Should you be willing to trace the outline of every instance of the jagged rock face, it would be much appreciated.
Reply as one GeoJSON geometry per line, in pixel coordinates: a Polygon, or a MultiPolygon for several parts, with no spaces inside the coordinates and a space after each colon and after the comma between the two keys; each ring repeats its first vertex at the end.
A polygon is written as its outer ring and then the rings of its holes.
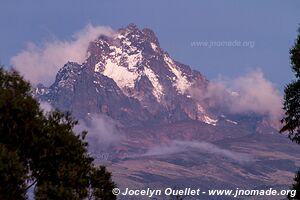
{"type": "Polygon", "coordinates": [[[112,37],[101,36],[96,40],[91,42],[88,49],[86,61],[81,64],[69,62],[59,71],[56,77],[56,81],[48,89],[40,85],[36,90],[34,95],[41,100],[50,102],[54,106],[60,109],[71,111],[76,117],[83,118],[92,113],[103,113],[125,124],[156,123],[167,123],[185,120],[199,120],[208,123],[214,124],[217,122],[211,118],[201,103],[191,97],[188,89],[191,87],[206,87],[208,82],[200,72],[193,70],[188,66],[180,63],[173,60],[168,53],[162,50],[154,33],[148,29],[139,30],[135,25],[131,24],[125,28],[119,29],[112,37]]]}

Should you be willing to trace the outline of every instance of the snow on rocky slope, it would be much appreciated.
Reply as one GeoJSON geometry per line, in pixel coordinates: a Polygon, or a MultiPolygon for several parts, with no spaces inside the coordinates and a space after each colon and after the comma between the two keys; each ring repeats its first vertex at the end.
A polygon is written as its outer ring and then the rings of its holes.
{"type": "Polygon", "coordinates": [[[168,123],[177,121],[192,120],[196,120],[213,125],[217,124],[216,116],[209,112],[202,103],[192,97],[189,93],[189,88],[194,87],[206,88],[208,81],[200,72],[193,70],[188,66],[175,61],[169,54],[162,49],[153,31],[149,29],[138,29],[133,23],[126,27],[118,30],[115,34],[110,37],[106,36],[99,36],[97,40],[91,42],[87,52],[87,59],[82,63],[78,63],[70,62],[61,68],[56,77],[56,80],[49,88],[39,85],[35,92],[35,96],[43,101],[47,101],[55,107],[64,110],[71,110],[78,118],[84,118],[89,113],[100,113],[105,114],[121,122],[129,122],[135,125],[141,123],[168,123]]]}

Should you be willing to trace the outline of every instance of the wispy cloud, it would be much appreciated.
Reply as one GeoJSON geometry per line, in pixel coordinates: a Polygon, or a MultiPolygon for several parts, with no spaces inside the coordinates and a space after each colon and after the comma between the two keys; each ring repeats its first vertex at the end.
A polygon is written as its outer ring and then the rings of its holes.
{"type": "Polygon", "coordinates": [[[271,82],[266,79],[263,74],[261,70],[257,70],[249,73],[245,75],[232,80],[221,78],[217,80],[210,82],[206,90],[200,90],[196,88],[191,89],[192,95],[202,101],[206,101],[211,107],[222,107],[233,113],[243,113],[252,112],[263,115],[267,116],[272,120],[276,119],[280,119],[283,113],[282,106],[282,98],[278,91],[271,82]]]}
{"type": "Polygon", "coordinates": [[[11,63],[15,69],[19,71],[27,80],[34,84],[42,83],[46,85],[53,83],[57,72],[66,62],[71,61],[75,62],[82,63],[86,57],[87,53],[87,49],[90,42],[94,40],[101,35],[106,35],[111,36],[114,32],[110,27],[96,26],[90,24],[78,32],[73,35],[72,40],[68,41],[55,40],[51,41],[46,41],[41,45],[37,45],[33,43],[29,43],[26,48],[11,59],[11,63]]]}
{"type": "Polygon", "coordinates": [[[39,101],[40,107],[43,111],[44,113],[51,112],[49,111],[53,110],[53,108],[51,104],[47,102],[43,101],[41,101],[40,103],[39,101]]]}
{"type": "Polygon", "coordinates": [[[161,145],[150,149],[142,156],[158,156],[169,155],[182,152],[185,152],[191,149],[193,149],[203,153],[211,154],[221,156],[242,164],[250,162],[252,158],[249,154],[239,153],[229,150],[221,148],[211,143],[205,142],[201,142],[181,141],[174,141],[167,145],[161,145]]]}
{"type": "Polygon", "coordinates": [[[117,143],[123,139],[124,137],[119,130],[117,122],[110,118],[104,115],[91,115],[89,120],[85,122],[83,121],[79,121],[79,125],[75,127],[75,132],[80,132],[84,130],[88,131],[87,139],[90,141],[90,144],[95,145],[100,148],[105,148],[109,146],[117,143]]]}

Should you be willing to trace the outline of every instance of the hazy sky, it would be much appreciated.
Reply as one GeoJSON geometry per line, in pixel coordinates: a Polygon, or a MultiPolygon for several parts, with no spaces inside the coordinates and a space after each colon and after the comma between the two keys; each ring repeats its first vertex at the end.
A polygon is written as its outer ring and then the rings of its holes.
{"type": "Polygon", "coordinates": [[[126,26],[130,23],[136,23],[140,28],[149,27],[155,31],[163,48],[175,59],[192,67],[199,70],[210,79],[216,78],[220,75],[231,78],[237,77],[254,69],[261,68],[267,78],[274,82],[280,90],[293,78],[290,68],[289,51],[297,35],[297,28],[300,22],[300,0],[288,1],[279,0],[265,1],[258,0],[244,1],[214,1],[210,0],[204,1],[170,1],[154,0],[150,1],[132,0],[125,1],[109,0],[81,0],[54,0],[48,1],[28,0],[24,1],[10,0],[0,0],[0,25],[1,29],[0,36],[0,63],[10,65],[10,58],[25,48],[29,41],[38,44],[50,39],[69,40],[73,33],[83,28],[89,23],[110,26],[115,29],[126,26]],[[254,42],[252,47],[233,47],[226,46],[220,47],[220,42],[254,42]],[[191,42],[211,42],[215,43],[215,47],[192,47],[191,42]]]}

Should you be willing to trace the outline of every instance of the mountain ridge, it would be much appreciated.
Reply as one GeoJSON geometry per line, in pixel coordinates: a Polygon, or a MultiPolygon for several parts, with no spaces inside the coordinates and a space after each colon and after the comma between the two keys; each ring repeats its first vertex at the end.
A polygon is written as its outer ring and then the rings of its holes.
{"type": "Polygon", "coordinates": [[[205,88],[208,81],[201,73],[191,68],[172,59],[167,52],[163,51],[160,46],[157,38],[152,30],[148,29],[139,30],[136,25],[130,24],[125,28],[121,28],[112,37],[104,36],[100,36],[95,40],[90,43],[87,52],[87,58],[82,64],[71,62],[66,63],[58,72],[55,81],[49,88],[39,85],[34,92],[34,96],[43,101],[47,101],[53,106],[62,110],[68,110],[73,111],[76,117],[83,118],[89,113],[93,112],[106,114],[114,119],[129,122],[124,118],[133,118],[130,121],[132,124],[137,114],[132,110],[138,110],[139,115],[144,115],[136,121],[153,121],[152,123],[162,122],[169,123],[184,120],[196,120],[215,125],[217,121],[208,112],[200,103],[200,102],[192,97],[188,90],[192,87],[205,88]],[[84,88],[92,94],[86,98],[94,102],[94,108],[89,107],[81,110],[80,112],[75,111],[76,97],[75,93],[79,91],[80,86],[79,81],[82,85],[87,84],[104,98],[96,97],[90,89],[84,88]],[[115,102],[114,106],[107,104],[106,98],[110,99],[114,96],[115,102]],[[117,107],[124,117],[117,115],[113,107],[117,107]],[[93,84],[89,83],[88,79],[93,80],[93,84]]]}

